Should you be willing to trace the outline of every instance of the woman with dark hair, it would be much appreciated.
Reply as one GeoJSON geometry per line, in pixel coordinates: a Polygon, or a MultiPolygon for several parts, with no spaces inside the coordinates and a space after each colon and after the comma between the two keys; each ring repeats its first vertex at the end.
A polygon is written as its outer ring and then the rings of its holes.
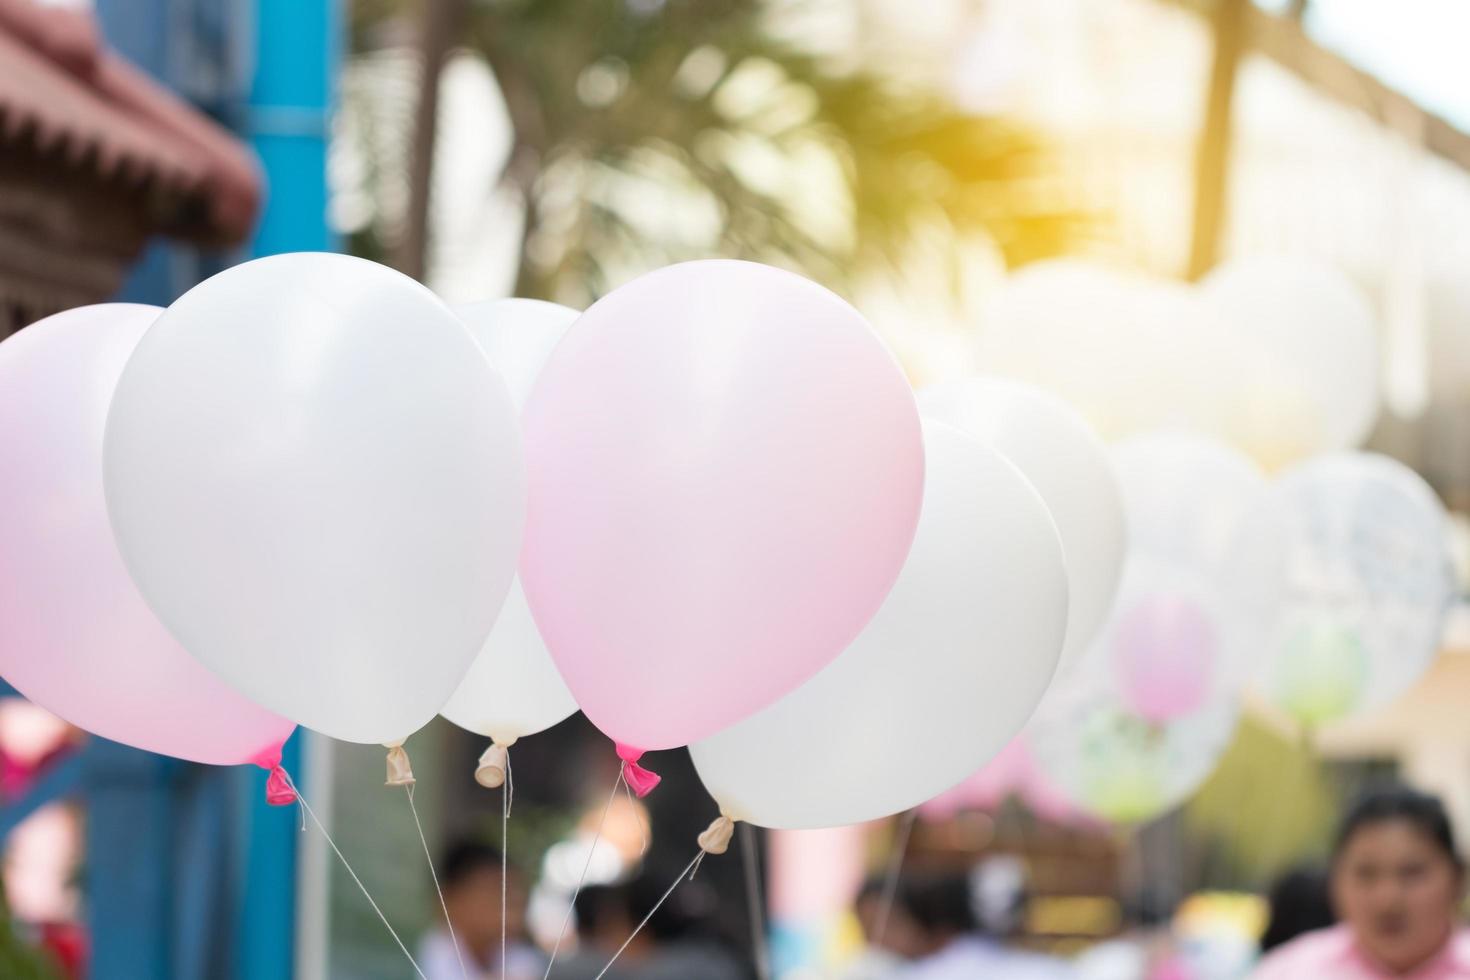
{"type": "Polygon", "coordinates": [[[1330,872],[1330,897],[1342,924],[1308,933],[1278,948],[1264,959],[1253,975],[1254,980],[1379,980],[1408,976],[1416,980],[1470,980],[1470,937],[1457,928],[1457,913],[1463,890],[1464,870],[1444,808],[1437,798],[1401,787],[1368,794],[1348,812],[1339,830],[1333,850],[1330,872]]]}

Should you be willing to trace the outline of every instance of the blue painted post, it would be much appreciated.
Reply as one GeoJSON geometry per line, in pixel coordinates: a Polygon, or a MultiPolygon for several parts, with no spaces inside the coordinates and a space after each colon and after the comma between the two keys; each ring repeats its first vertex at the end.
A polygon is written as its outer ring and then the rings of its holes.
{"type": "MultiPolygon", "coordinates": [[[[296,812],[264,804],[264,774],[240,766],[233,770],[191,767],[101,741],[88,755],[83,783],[88,809],[87,891],[95,978],[280,980],[294,975],[296,812]]],[[[250,255],[336,247],[327,225],[326,158],[329,114],[340,58],[341,0],[256,0],[252,5],[225,0],[95,0],[99,24],[110,45],[149,73],[243,132],[259,154],[267,185],[266,205],[250,255]],[[241,51],[249,71],[237,80],[230,70],[241,51]],[[200,71],[201,66],[224,66],[223,72],[200,71]]],[[[156,243],[134,270],[118,299],[166,305],[224,261],[183,247],[156,243]]],[[[282,761],[300,779],[300,753],[293,738],[282,761]]]]}
{"type": "MultiPolygon", "coordinates": [[[[335,250],[338,244],[327,223],[328,197],[326,175],[329,126],[341,56],[342,17],[340,0],[258,0],[255,9],[255,71],[247,101],[244,129],[264,168],[267,202],[250,252],[256,256],[306,250],[335,250]]],[[[250,872],[242,905],[236,973],[240,980],[273,980],[294,975],[296,811],[267,808],[263,801],[264,774],[256,775],[252,788],[249,842],[250,872]],[[261,855],[289,856],[290,860],[262,860],[261,855]]],[[[288,744],[283,763],[299,782],[303,777],[299,737],[288,744]]]]}

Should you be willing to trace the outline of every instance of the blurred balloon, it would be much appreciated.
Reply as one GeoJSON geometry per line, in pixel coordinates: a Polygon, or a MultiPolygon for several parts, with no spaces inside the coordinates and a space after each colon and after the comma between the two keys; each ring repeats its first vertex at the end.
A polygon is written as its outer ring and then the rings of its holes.
{"type": "Polygon", "coordinates": [[[1021,383],[999,378],[973,378],[926,387],[918,396],[922,415],[954,425],[1000,452],[1020,469],[1046,502],[1060,534],[1067,562],[1069,593],[1067,638],[1057,673],[1064,677],[1075,665],[1105,619],[1117,587],[1124,554],[1125,530],[1122,501],[1106,450],[1079,414],[1055,396],[1021,383]]]}
{"type": "Polygon", "coordinates": [[[583,314],[549,358],[524,413],[530,506],[521,575],[531,610],[568,686],[591,721],[633,750],[674,747],[712,734],[769,704],[815,674],[855,638],[882,603],[909,552],[922,495],[923,443],[912,394],[895,361],[858,312],[832,293],[796,275],[753,263],[717,260],[671,265],[612,291],[583,314]]]}
{"type": "Polygon", "coordinates": [[[129,576],[113,538],[103,494],[102,443],[109,402],[130,353],[162,310],[153,306],[108,304],[76,308],[40,321],[0,343],[0,674],[26,697],[74,725],[111,740],[192,761],[217,764],[247,763],[280,746],[294,725],[246,699],[189,656],[151,612],[129,576]]]}
{"type": "Polygon", "coordinates": [[[1064,259],[1035,263],[1012,276],[983,311],[980,362],[984,370],[1034,384],[1068,400],[1108,441],[1160,428],[1191,428],[1215,431],[1223,412],[1218,350],[1229,343],[1221,333],[1204,328],[1205,315],[1191,287],[1083,260],[1064,259]]]}
{"type": "Polygon", "coordinates": [[[524,488],[515,411],[504,384],[460,321],[423,286],[381,265],[341,255],[302,253],[267,257],[233,267],[194,287],[159,317],[138,345],[116,388],[104,445],[105,490],[120,550],[145,598],[190,652],[242,693],[281,714],[331,736],[358,742],[396,743],[432,718],[448,700],[489,633],[514,576],[523,520],[524,488]]]}
{"type": "Polygon", "coordinates": [[[1210,692],[1210,681],[1218,654],[1215,624],[1199,605],[1184,595],[1165,590],[1147,596],[1120,611],[1116,625],[1111,634],[1110,647],[1126,707],[1145,720],[1159,724],[1198,710],[1210,692]]]}
{"type": "Polygon", "coordinates": [[[1021,734],[1012,739],[996,757],[963,782],[921,805],[918,810],[925,817],[938,820],[951,818],[965,809],[997,810],[1010,798],[1018,799],[1034,816],[1052,823],[1073,826],[1090,827],[1099,823],[1096,817],[1074,804],[1039,770],[1025,735],[1021,734]]]}
{"type": "Polygon", "coordinates": [[[1292,627],[1281,640],[1281,648],[1269,671],[1268,689],[1278,705],[1304,725],[1313,728],[1351,713],[1364,696],[1369,670],[1368,656],[1355,629],[1343,623],[1308,621],[1292,627]]]}
{"type": "Polygon", "coordinates": [[[1085,260],[1067,259],[1034,263],[1014,275],[997,292],[983,312],[979,359],[985,370],[1031,383],[1067,400],[1109,441],[1163,429],[1219,437],[1272,470],[1312,454],[1328,442],[1327,413],[1335,409],[1318,397],[1309,377],[1255,329],[1237,329],[1233,320],[1242,313],[1198,288],[1085,260]]]}
{"type": "Polygon", "coordinates": [[[1199,709],[1160,724],[1139,717],[1118,700],[1118,694],[1105,686],[1073,685],[1045,704],[1025,733],[1041,772],[1074,804],[1109,821],[1132,823],[1145,821],[1168,811],[1192,794],[1208,777],[1231,742],[1238,718],[1235,697],[1214,697],[1199,709]]]}
{"type": "Polygon", "coordinates": [[[911,555],[886,603],[858,639],[822,672],[768,708],[691,747],[695,768],[726,815],[768,827],[798,829],[840,825],[873,819],[913,807],[956,784],[999,752],[1024,724],[1052,679],[1065,634],[1067,581],[1060,542],[1044,502],[1016,468],[994,449],[941,422],[925,421],[927,468],[923,511],[911,555]]]}
{"type": "MultiPolygon", "coordinates": [[[[578,709],[550,656],[533,619],[517,577],[491,633],[463,680],[441,712],[452,723],[506,745],[556,724],[578,709]]],[[[505,379],[518,411],[522,410],[544,363],[580,313],[569,308],[535,300],[503,299],[460,306],[453,308],[505,379]]]]}
{"type": "MultiPolygon", "coordinates": [[[[1093,667],[1114,672],[1124,666],[1134,681],[1143,665],[1118,658],[1144,639],[1139,630],[1166,625],[1158,617],[1171,602],[1178,613],[1187,605],[1192,628],[1183,619],[1175,623],[1181,630],[1156,632],[1153,641],[1175,643],[1178,657],[1206,673],[1209,695],[1240,689],[1254,673],[1274,624],[1284,580],[1283,523],[1279,505],[1259,467],[1240,452],[1202,435],[1162,433],[1129,439],[1115,448],[1112,459],[1122,492],[1129,531],[1128,555],[1113,618],[1105,627],[1096,654],[1088,653],[1093,667]],[[1118,632],[1131,626],[1136,632],[1124,638],[1118,632]]],[[[1189,682],[1183,662],[1168,669],[1181,684],[1189,682]]],[[[1163,657],[1168,651],[1155,644],[1150,656],[1163,657]]]]}
{"type": "Polygon", "coordinates": [[[1254,257],[1225,263],[1201,283],[1202,296],[1233,334],[1257,345],[1271,356],[1292,389],[1309,394],[1321,425],[1319,451],[1348,448],[1360,444],[1368,435],[1377,416],[1379,401],[1379,343],[1373,310],[1358,288],[1344,273],[1325,263],[1302,258],[1254,257]]]}
{"type": "Polygon", "coordinates": [[[1399,696],[1423,674],[1438,651],[1444,615],[1455,593],[1449,548],[1449,524],[1443,506],[1428,485],[1413,471],[1388,457],[1367,453],[1337,453],[1313,459],[1282,474],[1277,488],[1286,516],[1286,595],[1260,679],[1267,697],[1312,727],[1381,706],[1399,696]]]}

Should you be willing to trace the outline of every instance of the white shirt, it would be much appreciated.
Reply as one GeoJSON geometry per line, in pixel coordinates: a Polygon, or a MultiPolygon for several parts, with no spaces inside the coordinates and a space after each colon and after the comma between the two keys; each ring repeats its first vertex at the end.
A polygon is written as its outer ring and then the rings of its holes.
{"type": "Polygon", "coordinates": [[[895,975],[895,980],[975,980],[979,978],[999,980],[1067,980],[1073,976],[1070,966],[1064,961],[1041,955],[1008,949],[990,940],[969,935],[954,940],[937,953],[913,963],[895,975]]]}
{"type": "Polygon", "coordinates": [[[446,931],[437,930],[426,935],[421,942],[416,959],[428,980],[462,980],[467,973],[469,980],[541,980],[545,969],[545,961],[538,952],[522,944],[514,943],[509,946],[506,959],[507,973],[505,978],[498,978],[499,955],[497,950],[493,958],[493,969],[481,970],[468,953],[464,954],[465,970],[462,974],[453,942],[446,931]]]}

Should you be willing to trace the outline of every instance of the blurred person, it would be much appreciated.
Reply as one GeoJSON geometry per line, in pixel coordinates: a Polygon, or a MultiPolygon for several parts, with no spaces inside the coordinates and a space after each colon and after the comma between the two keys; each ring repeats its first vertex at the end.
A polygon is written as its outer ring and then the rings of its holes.
{"type": "Polygon", "coordinates": [[[592,980],[600,975],[605,980],[746,980],[747,972],[723,944],[712,928],[717,902],[700,880],[683,881],[635,936],[634,930],[659,900],[670,883],[661,877],[645,873],[628,884],[584,887],[574,904],[577,927],[577,949],[569,955],[559,955],[550,973],[551,980],[592,980]],[[602,971],[617,956],[604,975],[602,971]]]}
{"type": "Polygon", "coordinates": [[[1299,867],[1290,870],[1278,878],[1268,891],[1268,923],[1260,942],[1261,953],[1265,954],[1305,933],[1329,927],[1335,924],[1337,920],[1332,908],[1327,872],[1315,867],[1299,867]]]}
{"type": "Polygon", "coordinates": [[[1129,926],[1122,934],[1095,945],[1079,956],[1073,965],[1076,980],[1191,980],[1192,974],[1178,950],[1178,943],[1171,927],[1171,909],[1163,897],[1151,889],[1144,889],[1125,910],[1129,926]]]}
{"type": "Polygon", "coordinates": [[[1457,928],[1457,909],[1463,893],[1464,871],[1445,810],[1438,799],[1403,787],[1372,792],[1356,803],[1345,816],[1334,843],[1330,869],[1330,898],[1342,924],[1301,935],[1267,955],[1251,976],[1256,980],[1301,980],[1306,977],[1351,980],[1410,977],[1416,980],[1453,980],[1470,977],[1470,937],[1457,928]]]}
{"type": "Polygon", "coordinates": [[[886,901],[886,879],[876,876],[865,881],[853,901],[853,912],[862,931],[865,947],[840,973],[841,980],[881,980],[891,976],[902,964],[919,953],[921,939],[918,928],[904,904],[898,900],[897,889],[891,901],[886,901]]]}
{"type": "Polygon", "coordinates": [[[424,936],[416,957],[428,980],[464,980],[460,965],[461,955],[470,980],[541,980],[546,959],[525,940],[525,886],[515,868],[510,866],[502,884],[502,855],[495,847],[472,841],[460,841],[447,848],[440,862],[438,877],[454,938],[442,924],[424,936]],[[502,887],[506,897],[505,933],[508,938],[505,974],[501,975],[501,911],[502,887]]]}
{"type": "MultiPolygon", "coordinates": [[[[576,933],[575,950],[560,952],[551,969],[550,980],[593,980],[632,933],[639,920],[633,909],[634,901],[628,886],[624,885],[590,885],[582,887],[573,904],[576,933]]],[[[652,935],[644,930],[628,942],[628,947],[604,976],[604,980],[629,980],[631,974],[627,972],[650,955],[654,942],[652,935]]]]}
{"type": "Polygon", "coordinates": [[[917,880],[905,889],[904,906],[918,928],[921,953],[916,960],[891,974],[897,980],[972,980],[978,978],[1001,980],[1061,980],[1074,976],[1067,963],[1052,957],[1007,948],[994,938],[981,933],[978,904],[996,902],[994,895],[987,895],[983,872],[975,879],[965,874],[945,874],[917,880]]]}

